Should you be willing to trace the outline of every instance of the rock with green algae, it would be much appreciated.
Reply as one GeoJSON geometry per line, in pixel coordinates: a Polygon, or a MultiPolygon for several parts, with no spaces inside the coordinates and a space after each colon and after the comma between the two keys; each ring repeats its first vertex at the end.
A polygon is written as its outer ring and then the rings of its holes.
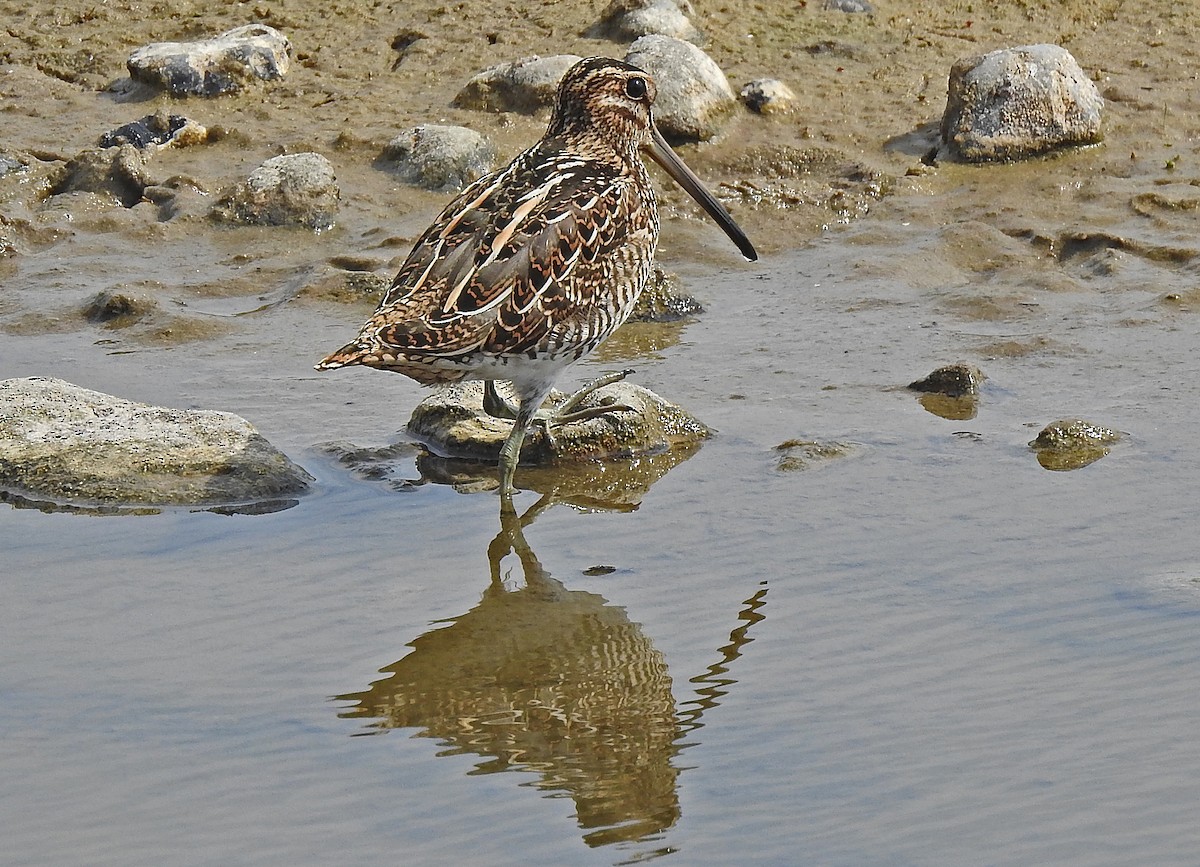
{"type": "Polygon", "coordinates": [[[1121,433],[1083,419],[1067,418],[1047,424],[1029,445],[1035,452],[1039,462],[1046,470],[1065,471],[1082,468],[1107,455],[1111,447],[1122,439],[1121,433]]]}
{"type": "MultiPolygon", "coordinates": [[[[582,410],[607,403],[626,408],[581,421],[553,426],[550,438],[539,423],[532,426],[526,437],[521,453],[522,464],[614,459],[662,453],[681,446],[694,445],[709,435],[708,428],[680,407],[635,384],[621,381],[598,388],[578,408],[582,410]]],[[[510,421],[487,415],[482,406],[483,385],[479,382],[469,382],[438,390],[415,408],[408,424],[408,433],[442,456],[495,461],[512,426],[510,421]]],[[[555,390],[547,402],[548,410],[565,401],[569,396],[555,390]]],[[[500,383],[502,393],[507,384],[500,383]]]]}

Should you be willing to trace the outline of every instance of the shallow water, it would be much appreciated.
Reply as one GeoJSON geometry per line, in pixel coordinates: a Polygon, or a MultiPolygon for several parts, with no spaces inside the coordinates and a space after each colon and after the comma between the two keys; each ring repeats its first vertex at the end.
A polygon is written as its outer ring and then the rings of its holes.
{"type": "MultiPolygon", "coordinates": [[[[662,864],[1195,864],[1200,755],[1193,722],[1200,714],[1200,556],[1194,503],[1200,370],[1196,355],[1196,171],[1193,12],[1165,3],[1129,12],[1083,4],[947,4],[917,13],[884,9],[871,23],[801,14],[793,41],[834,38],[830,54],[791,50],[776,30],[760,56],[724,32],[714,48],[740,76],[764,65],[807,76],[816,93],[803,118],[740,124],[747,144],[816,139],[890,175],[890,193],[851,220],[823,205],[779,211],[733,199],[734,211],[766,251],[759,264],[743,264],[717,230],[669,207],[661,260],[709,310],[691,322],[625,331],[571,380],[631,365],[636,381],[683,405],[718,432],[687,460],[601,474],[628,493],[615,504],[565,481],[557,503],[524,492],[525,529],[501,528],[494,494],[476,491],[463,467],[419,461],[399,431],[423,391],[403,378],[366,371],[316,374],[311,363],[351,335],[370,307],[323,300],[331,256],[361,255],[383,272],[441,200],[402,189],[369,164],[377,141],[332,151],[331,117],[375,118],[385,85],[319,58],[271,98],[204,107],[267,133],[195,153],[163,154],[164,170],[194,173],[209,182],[307,136],[336,159],[345,202],[338,229],[317,236],[282,230],[226,229],[78,200],[26,209],[8,198],[20,255],[0,260],[0,376],[49,375],[146,403],[236,411],[317,477],[313,492],[291,507],[256,515],[183,510],[112,518],[0,506],[4,601],[0,608],[0,835],[12,864],[323,864],[332,862],[618,864],[658,857],[662,864]],[[1059,35],[1111,91],[1107,145],[1055,159],[979,169],[947,165],[910,177],[940,105],[917,99],[923,68],[935,77],[950,56],[1059,35]],[[1103,459],[1069,472],[1045,470],[1027,445],[1045,423],[1076,415],[1127,434],[1103,459]],[[978,405],[944,418],[903,385],[959,359],[988,374],[978,405]],[[159,299],[155,317],[107,325],[84,321],[78,305],[99,290],[133,287],[159,299]],[[789,440],[841,446],[797,469],[789,440]],[[364,104],[320,98],[350,91],[363,87],[364,104]]],[[[59,93],[40,127],[9,111],[10,130],[80,148],[107,114],[112,102],[59,93]]],[[[685,155],[711,176],[736,160],[737,138],[685,155]]],[[[430,53],[405,61],[406,83],[430,76],[430,53]]],[[[507,59],[518,39],[502,28],[486,59],[507,59]]],[[[528,138],[534,120],[495,122],[496,133],[528,138]]],[[[427,84],[407,113],[447,102],[427,84]]],[[[523,472],[517,482],[543,489],[557,477],[523,472]]],[[[301,36],[309,14],[280,3],[301,36]]],[[[87,26],[125,27],[98,10],[87,26]]],[[[775,24],[801,13],[767,4],[775,24]]]]}
{"type": "MultiPolygon", "coordinates": [[[[615,863],[668,852],[681,862],[964,863],[986,852],[989,863],[1190,863],[1200,839],[1193,817],[1200,753],[1191,730],[1200,702],[1190,685],[1200,667],[1200,564],[1195,547],[1193,431],[1199,405],[1189,323],[1143,300],[1063,293],[1031,307],[1019,324],[958,317],[905,280],[859,280],[853,264],[877,251],[881,232],[896,260],[922,257],[926,233],[862,224],[795,254],[727,268],[706,296],[711,312],[684,328],[679,344],[637,360],[638,380],[684,403],[720,433],[651,488],[636,512],[582,512],[557,504],[524,532],[540,568],[522,600],[493,599],[489,546],[499,529],[495,497],[432,484],[400,489],[354,476],[318,445],[333,437],[383,446],[420,392],[398,377],[310,375],[305,368],[338,327],[294,308],[268,314],[294,352],[212,343],[123,354],[40,336],[51,360],[24,357],[21,340],[5,340],[0,356],[5,372],[68,375],[81,384],[168,403],[218,404],[245,414],[318,477],[317,491],[286,511],[256,516],[179,511],[137,518],[92,518],[9,508],[0,517],[5,538],[3,835],[21,863],[318,862],[387,858],[435,864],[451,853],[468,863],[615,863]],[[983,360],[988,377],[976,418],[952,422],[925,411],[914,394],[896,387],[986,341],[1035,337],[1069,348],[983,360]],[[1074,472],[1044,471],[1026,445],[1041,425],[1064,413],[1081,415],[1130,433],[1106,458],[1074,472]],[[846,443],[847,456],[782,473],[775,446],[793,437],[846,443]]],[[[526,572],[511,552],[498,572],[515,589],[526,572]]],[[[395,476],[418,479],[411,457],[398,457],[395,476]]]]}

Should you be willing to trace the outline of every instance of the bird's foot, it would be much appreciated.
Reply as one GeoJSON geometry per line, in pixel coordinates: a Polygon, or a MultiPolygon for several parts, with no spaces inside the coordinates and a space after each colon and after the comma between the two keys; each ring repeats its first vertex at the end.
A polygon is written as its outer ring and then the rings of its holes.
{"type": "Polygon", "coordinates": [[[617,411],[630,411],[629,406],[614,404],[603,404],[582,410],[576,409],[590,394],[603,387],[623,380],[634,372],[631,368],[608,374],[590,381],[578,390],[553,413],[552,420],[553,424],[561,424],[584,420],[617,411]]]}
{"type": "MultiPolygon", "coordinates": [[[[591,394],[602,387],[621,381],[634,372],[631,368],[619,372],[607,374],[590,381],[569,397],[563,404],[552,410],[539,409],[534,419],[550,437],[550,427],[591,419],[615,412],[632,411],[626,404],[609,403],[578,409],[579,405],[591,394]]],[[[486,413],[495,418],[514,420],[517,416],[519,406],[497,390],[494,380],[487,380],[484,385],[483,408],[486,413]]]]}
{"type": "Polygon", "coordinates": [[[633,411],[632,407],[619,403],[604,403],[579,409],[579,405],[591,394],[602,387],[621,381],[634,372],[630,369],[605,375],[588,382],[566,400],[563,404],[551,411],[545,411],[535,417],[533,421],[541,427],[547,443],[552,452],[556,446],[552,428],[571,423],[588,420],[617,412],[626,412],[633,411]]]}

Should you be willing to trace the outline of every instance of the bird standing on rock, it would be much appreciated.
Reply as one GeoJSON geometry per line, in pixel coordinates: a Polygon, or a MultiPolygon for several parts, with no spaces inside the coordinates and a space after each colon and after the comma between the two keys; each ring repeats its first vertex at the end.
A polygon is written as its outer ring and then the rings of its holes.
{"type": "MultiPolygon", "coordinates": [[[[513,479],[525,433],[563,368],[588,354],[628,318],[649,277],[660,231],[654,188],[639,153],[645,151],[706,210],[750,262],[758,259],[754,247],[723,206],[670,148],[651,120],[656,87],[647,72],[615,59],[595,57],[582,60],[568,70],[558,86],[554,109],[545,136],[506,167],[471,184],[456,197],[422,235],[358,338],[316,364],[318,371],[360,365],[402,373],[426,386],[484,379],[486,411],[515,421],[500,453],[502,509],[512,510],[513,479]],[[520,403],[514,408],[495,389],[494,380],[510,380],[520,403]]],[[[548,423],[580,418],[571,412],[548,423]]],[[[597,412],[618,411],[622,407],[600,407],[597,412]]]]}

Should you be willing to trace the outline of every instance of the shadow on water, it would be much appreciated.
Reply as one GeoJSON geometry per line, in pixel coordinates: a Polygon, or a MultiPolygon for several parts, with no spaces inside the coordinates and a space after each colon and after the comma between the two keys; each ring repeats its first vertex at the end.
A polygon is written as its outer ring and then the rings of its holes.
{"type": "MultiPolygon", "coordinates": [[[[471,774],[522,771],[538,774],[537,787],[551,797],[565,793],[573,799],[584,842],[591,847],[656,839],[680,817],[675,756],[696,742],[689,740],[735,682],[728,670],[750,641],[749,628],[764,618],[765,585],[744,602],[736,616],[739,623],[705,671],[689,680],[697,697],[678,705],[664,657],[622,608],[591,592],[568,589],[546,571],[525,539],[524,529],[556,501],[545,495],[523,515],[501,515],[501,530],[488,547],[490,581],[477,607],[410,642],[411,653],[380,671],[388,675],[365,690],[335,697],[353,704],[338,716],[371,721],[366,735],[412,727],[450,749],[438,755],[474,754],[482,758],[471,774]],[[504,563],[514,553],[518,575],[504,563]]],[[[667,853],[667,848],[640,857],[667,853]]]]}

